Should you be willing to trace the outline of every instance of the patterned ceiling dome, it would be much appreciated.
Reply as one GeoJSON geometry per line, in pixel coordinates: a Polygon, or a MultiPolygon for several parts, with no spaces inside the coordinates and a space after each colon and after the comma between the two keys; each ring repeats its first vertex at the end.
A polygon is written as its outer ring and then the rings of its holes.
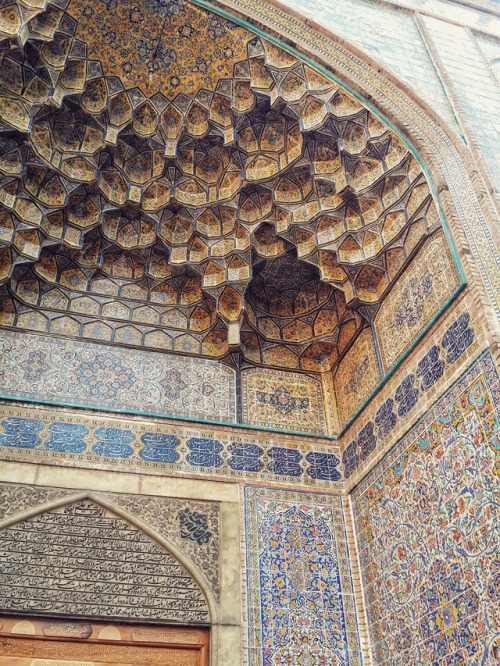
{"type": "Polygon", "coordinates": [[[348,92],[286,50],[223,17],[182,0],[19,0],[4,5],[0,12],[0,264],[4,324],[204,356],[237,358],[251,363],[321,372],[331,370],[373,315],[424,240],[440,226],[440,218],[419,164],[399,137],[348,92]]]}

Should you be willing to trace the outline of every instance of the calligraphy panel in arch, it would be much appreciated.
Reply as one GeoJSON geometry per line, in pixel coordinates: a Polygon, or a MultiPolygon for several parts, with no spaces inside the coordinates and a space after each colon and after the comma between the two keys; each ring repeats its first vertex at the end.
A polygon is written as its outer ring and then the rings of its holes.
{"type": "Polygon", "coordinates": [[[15,614],[30,614],[42,616],[116,620],[120,621],[207,626],[210,622],[210,613],[207,601],[197,582],[181,563],[151,538],[133,525],[99,505],[86,499],[69,505],[50,510],[9,526],[0,532],[0,611],[15,614]]]}

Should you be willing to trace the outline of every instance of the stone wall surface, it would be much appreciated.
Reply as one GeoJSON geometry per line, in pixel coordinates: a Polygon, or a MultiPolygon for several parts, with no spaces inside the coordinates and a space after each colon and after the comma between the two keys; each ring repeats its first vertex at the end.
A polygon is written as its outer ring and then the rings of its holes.
{"type": "Polygon", "coordinates": [[[448,85],[448,93],[456,106],[457,112],[469,139],[477,144],[496,191],[500,191],[500,167],[498,159],[498,153],[500,149],[500,132],[498,124],[498,118],[500,114],[500,90],[496,80],[489,68],[475,36],[465,27],[453,25],[448,22],[430,17],[423,17],[422,22],[435,50],[435,57],[448,85]]]}
{"type": "Polygon", "coordinates": [[[498,503],[500,438],[500,381],[490,353],[486,353],[435,405],[353,492],[354,507],[371,640],[376,664],[486,664],[493,638],[499,634],[500,513],[498,503]]]}

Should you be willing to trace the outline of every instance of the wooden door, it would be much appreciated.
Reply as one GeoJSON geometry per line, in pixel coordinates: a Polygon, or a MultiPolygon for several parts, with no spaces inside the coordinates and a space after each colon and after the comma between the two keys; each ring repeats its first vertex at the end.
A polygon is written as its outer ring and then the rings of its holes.
{"type": "Polygon", "coordinates": [[[135,626],[85,622],[55,621],[12,618],[0,618],[0,666],[208,666],[209,633],[207,629],[135,626]]]}

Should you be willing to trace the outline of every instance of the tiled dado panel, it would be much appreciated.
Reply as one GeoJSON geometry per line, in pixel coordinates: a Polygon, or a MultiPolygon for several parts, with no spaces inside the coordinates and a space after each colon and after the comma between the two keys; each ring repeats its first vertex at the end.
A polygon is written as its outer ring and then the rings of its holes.
{"type": "Polygon", "coordinates": [[[375,663],[396,665],[423,664],[476,666],[488,663],[487,651],[500,626],[500,509],[498,501],[500,466],[500,381],[489,351],[444,395],[418,424],[354,491],[353,496],[370,631],[375,663]]]}
{"type": "MultiPolygon", "coordinates": [[[[167,417],[172,416],[237,424],[236,395],[236,376],[233,370],[217,361],[101,345],[94,343],[0,330],[0,352],[2,359],[0,379],[0,394],[5,397],[139,414],[167,417]]],[[[244,423],[293,431],[327,434],[325,412],[320,381],[306,375],[281,371],[250,371],[243,372],[242,392],[244,423]]]]}
{"type": "Polygon", "coordinates": [[[374,455],[378,455],[397,440],[425,408],[424,404],[439,396],[466,361],[483,349],[486,344],[482,338],[481,326],[474,320],[469,299],[465,298],[448,314],[440,325],[409,361],[404,364],[362,413],[344,436],[345,440],[342,456],[344,474],[347,479],[356,473],[360,476],[369,466],[374,455]]]}
{"type": "Polygon", "coordinates": [[[247,609],[249,666],[275,666],[283,664],[358,666],[361,662],[354,598],[341,497],[265,488],[245,487],[245,524],[247,609]]]}
{"type": "Polygon", "coordinates": [[[236,384],[234,371],[214,361],[106,346],[92,343],[2,330],[0,334],[0,352],[2,356],[2,373],[0,377],[0,393],[6,397],[118,411],[234,422],[236,414],[235,402],[236,384]]]}
{"type": "Polygon", "coordinates": [[[256,368],[242,371],[242,398],[243,422],[249,425],[291,430],[321,434],[327,434],[327,427],[325,415],[325,410],[333,407],[324,403],[321,382],[303,374],[256,368]]]}
{"type": "Polygon", "coordinates": [[[178,423],[151,419],[147,421],[86,413],[82,411],[55,410],[47,408],[33,409],[29,406],[18,406],[5,403],[0,405],[0,459],[118,470],[122,471],[212,478],[312,485],[329,488],[341,488],[340,453],[335,443],[266,432],[248,431],[212,426],[183,426],[178,423]]]}

